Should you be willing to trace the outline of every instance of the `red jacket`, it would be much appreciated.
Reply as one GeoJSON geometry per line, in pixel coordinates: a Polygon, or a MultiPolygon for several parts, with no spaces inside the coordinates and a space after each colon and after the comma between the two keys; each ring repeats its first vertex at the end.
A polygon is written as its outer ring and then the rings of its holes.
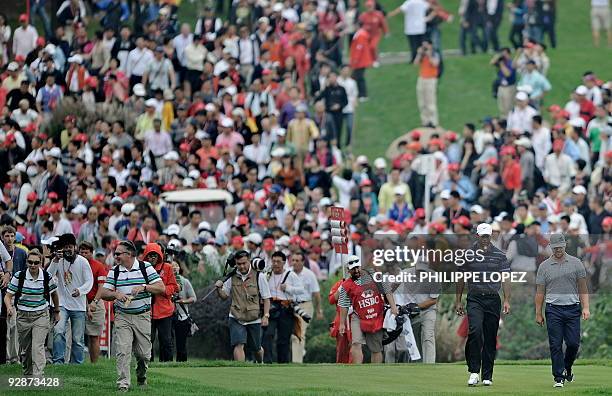
{"type": "Polygon", "coordinates": [[[350,54],[350,67],[353,69],[359,69],[371,67],[374,61],[373,54],[370,44],[370,35],[364,28],[360,28],[355,34],[351,43],[350,54]]]}
{"type": "MultiPolygon", "coordinates": [[[[175,310],[175,306],[171,299],[173,295],[179,292],[179,288],[176,280],[172,266],[168,263],[163,263],[155,265],[154,268],[162,280],[165,286],[165,290],[162,294],[154,295],[152,298],[152,319],[162,319],[172,316],[175,310]]],[[[149,252],[156,252],[159,256],[163,258],[161,247],[156,243],[150,243],[146,245],[143,255],[143,259],[149,252]]]]}

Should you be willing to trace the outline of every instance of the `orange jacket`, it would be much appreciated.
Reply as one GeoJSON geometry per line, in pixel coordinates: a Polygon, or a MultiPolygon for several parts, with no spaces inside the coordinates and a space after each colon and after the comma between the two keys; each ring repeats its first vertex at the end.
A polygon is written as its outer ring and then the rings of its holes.
{"type": "MultiPolygon", "coordinates": [[[[165,286],[165,291],[161,294],[153,296],[152,301],[152,319],[162,319],[173,315],[176,307],[172,301],[173,294],[179,293],[179,287],[174,274],[172,266],[168,263],[162,263],[153,266],[161,278],[165,286]]],[[[154,252],[163,258],[161,247],[156,243],[148,243],[145,247],[143,258],[147,256],[147,253],[154,252]]]]}

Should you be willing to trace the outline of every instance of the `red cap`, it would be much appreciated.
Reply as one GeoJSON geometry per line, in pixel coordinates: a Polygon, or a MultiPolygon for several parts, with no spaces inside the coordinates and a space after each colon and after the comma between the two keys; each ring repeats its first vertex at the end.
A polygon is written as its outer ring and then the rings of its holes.
{"type": "Polygon", "coordinates": [[[48,194],[48,198],[52,200],[58,199],[58,194],[55,192],[51,192],[49,193],[48,194]]]}
{"type": "Polygon", "coordinates": [[[421,219],[426,217],[424,208],[417,208],[415,211],[415,217],[421,219]]]}
{"type": "Polygon", "coordinates": [[[239,216],[238,215],[237,224],[239,226],[244,226],[249,224],[249,219],[247,216],[243,215],[239,216]]]}
{"type": "Polygon", "coordinates": [[[548,111],[551,113],[556,113],[562,110],[562,109],[559,105],[555,104],[552,105],[548,107],[548,111]]]}
{"type": "Polygon", "coordinates": [[[444,148],[443,142],[438,138],[434,138],[429,141],[429,146],[433,146],[436,145],[442,148],[443,146],[444,148]]]}
{"type": "Polygon", "coordinates": [[[176,190],[176,186],[175,185],[171,183],[167,183],[162,186],[162,190],[165,191],[172,191],[176,190]]]}
{"type": "Polygon", "coordinates": [[[21,62],[25,62],[26,59],[25,56],[21,55],[16,55],[15,57],[15,61],[19,63],[21,62]]]}
{"type": "Polygon", "coordinates": [[[27,198],[27,201],[32,202],[36,201],[38,197],[36,192],[33,191],[28,194],[26,198],[27,198]]]}
{"type": "Polygon", "coordinates": [[[51,206],[49,212],[52,213],[61,213],[63,210],[63,206],[61,202],[59,202],[52,205],[51,206]]]}
{"type": "Polygon", "coordinates": [[[560,139],[555,139],[553,143],[553,150],[563,150],[564,146],[564,140],[560,139]]]}
{"type": "Polygon", "coordinates": [[[243,193],[241,197],[242,200],[253,200],[254,198],[254,194],[252,192],[248,191],[244,193],[243,193]]]}
{"type": "Polygon", "coordinates": [[[243,248],[244,244],[244,240],[243,240],[242,236],[238,235],[236,236],[234,236],[231,240],[231,244],[234,248],[239,249],[243,248]]]}
{"type": "Polygon", "coordinates": [[[361,187],[372,186],[372,181],[369,179],[364,179],[360,182],[359,186],[361,187]]]}
{"type": "Polygon", "coordinates": [[[76,135],[75,135],[72,140],[76,142],[87,142],[88,140],[88,138],[86,134],[84,133],[80,133],[76,135]]]}
{"type": "Polygon", "coordinates": [[[124,201],[128,199],[132,194],[133,193],[129,190],[128,190],[118,196],[121,197],[124,201]]]}
{"type": "Polygon", "coordinates": [[[361,234],[357,232],[353,232],[351,235],[351,240],[359,242],[362,238],[362,236],[361,234]]]}
{"type": "Polygon", "coordinates": [[[153,196],[153,193],[147,188],[145,188],[138,194],[143,197],[149,198],[153,196]]]}
{"type": "Polygon", "coordinates": [[[558,131],[562,131],[564,129],[564,125],[560,124],[554,124],[552,128],[553,130],[558,131]]]}
{"type": "Polygon", "coordinates": [[[498,162],[497,158],[493,157],[491,157],[484,163],[487,165],[491,165],[495,166],[499,163],[498,162]]]}
{"type": "Polygon", "coordinates": [[[39,133],[38,136],[41,140],[47,140],[48,136],[46,133],[39,133]]]}
{"type": "Polygon", "coordinates": [[[569,112],[565,110],[562,110],[557,113],[555,118],[562,118],[569,119],[571,116],[569,112]]]}
{"type": "Polygon", "coordinates": [[[302,240],[302,238],[297,235],[294,235],[294,236],[290,238],[290,244],[300,245],[302,240]]]}
{"type": "Polygon", "coordinates": [[[458,172],[460,169],[460,165],[457,163],[451,163],[447,165],[447,170],[453,172],[451,171],[458,172]]]}
{"type": "Polygon", "coordinates": [[[513,146],[504,146],[501,148],[500,155],[504,156],[507,155],[513,156],[517,153],[516,152],[513,146]]]}
{"type": "Polygon", "coordinates": [[[607,159],[611,159],[612,157],[612,150],[608,150],[605,154],[605,158],[607,159]]]}
{"type": "Polygon", "coordinates": [[[602,221],[602,226],[612,226],[612,216],[606,216],[602,221]]]}
{"type": "Polygon", "coordinates": [[[446,226],[443,224],[438,222],[434,222],[429,225],[429,228],[439,233],[441,233],[445,231],[446,230],[446,226]]]}
{"type": "Polygon", "coordinates": [[[410,219],[406,219],[403,224],[406,231],[411,231],[414,229],[415,225],[415,219],[413,218],[408,218],[410,219]]]}
{"type": "Polygon", "coordinates": [[[410,153],[406,152],[407,153],[402,154],[400,159],[403,161],[412,161],[414,159],[414,155],[410,153]]]}
{"type": "Polygon", "coordinates": [[[469,218],[466,216],[461,216],[456,219],[452,220],[452,223],[455,224],[459,224],[464,227],[471,227],[471,223],[469,218]]]}
{"type": "Polygon", "coordinates": [[[16,141],[15,135],[12,133],[8,133],[5,138],[4,144],[6,148],[7,147],[9,146],[16,141]]]}
{"type": "Polygon", "coordinates": [[[183,143],[179,145],[179,150],[183,152],[190,152],[191,150],[191,146],[187,143],[183,143]]]}
{"type": "Polygon", "coordinates": [[[102,194],[98,194],[94,196],[92,201],[95,203],[104,201],[104,195],[102,194]]]}
{"type": "Polygon", "coordinates": [[[419,140],[421,138],[422,134],[419,130],[413,130],[410,135],[413,140],[419,140]]]}
{"type": "Polygon", "coordinates": [[[265,68],[262,72],[262,75],[268,75],[272,74],[272,71],[271,70],[266,68],[266,70],[265,68]]]}
{"type": "Polygon", "coordinates": [[[27,22],[28,20],[28,15],[26,14],[20,14],[19,18],[19,22],[27,22]]]}
{"type": "Polygon", "coordinates": [[[320,239],[321,237],[321,233],[318,231],[314,231],[311,235],[313,239],[320,239]]]}
{"type": "Polygon", "coordinates": [[[38,210],[37,214],[40,216],[43,216],[49,214],[48,207],[44,205],[38,210]]]}
{"type": "Polygon", "coordinates": [[[3,188],[5,189],[9,189],[9,191],[12,187],[12,183],[8,182],[6,183],[5,183],[3,188]]]}
{"type": "Polygon", "coordinates": [[[275,248],[275,242],[273,238],[267,238],[263,240],[263,250],[269,252],[274,250],[275,248]]]}
{"type": "Polygon", "coordinates": [[[98,85],[98,79],[95,77],[91,76],[86,79],[85,82],[88,86],[92,88],[96,88],[98,85]]]}
{"type": "Polygon", "coordinates": [[[24,129],[23,127],[23,132],[30,133],[34,132],[37,128],[37,125],[34,123],[29,123],[24,129]]]}
{"type": "Polygon", "coordinates": [[[457,139],[457,135],[456,133],[452,131],[447,131],[449,132],[445,133],[444,138],[452,142],[456,141],[457,139]]]}
{"type": "Polygon", "coordinates": [[[310,244],[306,240],[302,239],[299,245],[302,250],[308,250],[310,248],[310,244]]]}
{"type": "Polygon", "coordinates": [[[41,36],[39,36],[36,40],[36,45],[39,46],[45,46],[46,42],[45,38],[41,36]]]}
{"type": "Polygon", "coordinates": [[[420,143],[415,141],[413,141],[407,145],[407,149],[413,151],[417,152],[421,151],[422,147],[420,143]]]}

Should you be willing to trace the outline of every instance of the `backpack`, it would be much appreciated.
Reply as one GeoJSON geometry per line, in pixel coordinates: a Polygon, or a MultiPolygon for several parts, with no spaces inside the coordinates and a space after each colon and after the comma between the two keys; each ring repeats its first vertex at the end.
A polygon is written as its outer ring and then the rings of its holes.
{"type": "MultiPolygon", "coordinates": [[[[17,306],[19,298],[21,297],[23,288],[25,281],[27,269],[19,272],[18,279],[18,285],[17,290],[14,296],[15,306],[17,306]]],[[[49,291],[50,276],[48,272],[42,269],[44,278],[43,282],[44,292],[44,297],[49,304],[50,300],[50,289],[49,291]]]]}

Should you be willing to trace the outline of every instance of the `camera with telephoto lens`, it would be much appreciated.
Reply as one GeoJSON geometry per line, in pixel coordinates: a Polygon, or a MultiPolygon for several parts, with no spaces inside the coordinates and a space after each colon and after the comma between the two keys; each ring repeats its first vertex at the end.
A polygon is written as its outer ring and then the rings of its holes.
{"type": "Polygon", "coordinates": [[[291,305],[292,308],[294,313],[301,317],[307,324],[311,321],[312,317],[302,308],[297,303],[293,302],[291,305]]]}
{"type": "Polygon", "coordinates": [[[415,303],[410,303],[399,307],[398,312],[399,310],[399,314],[398,316],[404,315],[408,315],[410,319],[411,319],[419,315],[421,311],[421,308],[415,303]]]}
{"type": "MultiPolygon", "coordinates": [[[[232,254],[227,258],[226,263],[226,268],[230,268],[234,269],[237,264],[237,260],[243,257],[247,257],[249,256],[248,252],[244,251],[239,251],[233,254],[232,254]]],[[[250,265],[253,270],[258,271],[263,271],[266,265],[265,260],[259,257],[256,257],[250,260],[250,265]]]]}

